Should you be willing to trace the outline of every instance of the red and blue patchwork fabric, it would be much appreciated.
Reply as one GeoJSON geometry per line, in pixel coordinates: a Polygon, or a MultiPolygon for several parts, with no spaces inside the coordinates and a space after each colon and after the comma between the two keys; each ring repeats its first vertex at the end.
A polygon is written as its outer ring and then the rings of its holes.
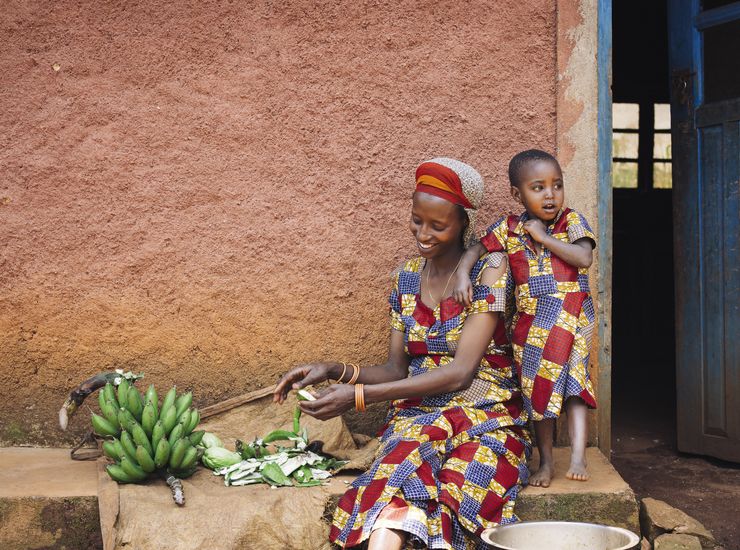
{"type": "MultiPolygon", "coordinates": [[[[341,499],[334,515],[329,539],[342,547],[353,547],[368,539],[374,528],[385,527],[409,532],[411,545],[437,549],[487,548],[478,537],[485,528],[517,521],[514,511],[516,498],[528,475],[526,464],[530,448],[526,414],[513,366],[510,347],[504,323],[499,322],[493,339],[485,353],[474,381],[467,390],[422,398],[393,401],[375,459],[370,469],[359,477],[341,499]]],[[[410,357],[409,377],[452,364],[466,318],[477,313],[506,311],[506,287],[511,285],[508,271],[491,287],[480,284],[481,274],[490,267],[499,267],[505,256],[499,253],[486,256],[471,271],[475,301],[465,309],[449,297],[433,310],[423,303],[420,296],[421,274],[425,262],[421,257],[406,262],[396,274],[394,288],[389,298],[392,328],[404,333],[406,351],[410,357]]]]}
{"type": "MultiPolygon", "coordinates": [[[[513,279],[516,287],[516,313],[513,318],[511,338],[515,363],[519,376],[527,410],[533,420],[558,417],[566,400],[571,397],[580,397],[589,407],[596,408],[595,394],[588,370],[590,344],[594,328],[595,313],[588,282],[588,269],[571,266],[543,246],[539,253],[523,225],[529,218],[526,212],[519,216],[511,215],[490,226],[480,241],[488,251],[501,251],[507,254],[513,279]]],[[[547,229],[550,235],[562,241],[571,243],[584,238],[590,239],[595,246],[595,237],[584,216],[571,209],[565,207],[547,229]]]]}

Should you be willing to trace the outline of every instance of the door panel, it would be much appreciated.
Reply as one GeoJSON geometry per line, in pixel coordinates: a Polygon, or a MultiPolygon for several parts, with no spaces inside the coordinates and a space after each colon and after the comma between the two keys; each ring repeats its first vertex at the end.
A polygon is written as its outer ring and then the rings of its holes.
{"type": "Polygon", "coordinates": [[[740,21],[740,2],[724,6],[713,12],[701,12],[698,0],[677,0],[669,3],[669,28],[672,80],[672,107],[674,155],[674,206],[676,277],[677,424],[679,450],[740,462],[740,97],[727,97],[732,87],[717,87],[716,74],[709,79],[722,94],[706,93],[705,69],[737,62],[737,57],[729,48],[717,43],[718,29],[737,26],[740,21]],[[707,35],[711,43],[710,48],[704,48],[707,35]]]}

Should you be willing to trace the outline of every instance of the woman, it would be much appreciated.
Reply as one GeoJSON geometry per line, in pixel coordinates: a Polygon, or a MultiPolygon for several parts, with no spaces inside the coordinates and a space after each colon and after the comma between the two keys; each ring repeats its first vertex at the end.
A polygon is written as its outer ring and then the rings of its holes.
{"type": "Polygon", "coordinates": [[[367,403],[392,401],[375,462],[342,497],[334,514],[330,540],[343,547],[353,547],[369,539],[369,549],[401,549],[407,542],[414,546],[460,549],[477,546],[482,529],[516,521],[513,509],[516,497],[527,476],[526,461],[530,448],[520,391],[512,369],[511,353],[502,317],[508,278],[505,256],[493,253],[478,261],[470,275],[474,288],[474,303],[465,309],[452,299],[450,283],[473,231],[474,215],[483,195],[483,181],[476,170],[454,159],[439,158],[422,164],[417,170],[410,227],[421,256],[404,263],[396,274],[390,298],[392,329],[389,356],[386,364],[362,368],[342,363],[314,363],[294,368],[281,379],[273,396],[278,403],[286,399],[288,391],[329,380],[348,383],[335,384],[320,392],[316,401],[300,403],[304,412],[322,420],[336,416],[354,407],[362,411],[367,403]]]}

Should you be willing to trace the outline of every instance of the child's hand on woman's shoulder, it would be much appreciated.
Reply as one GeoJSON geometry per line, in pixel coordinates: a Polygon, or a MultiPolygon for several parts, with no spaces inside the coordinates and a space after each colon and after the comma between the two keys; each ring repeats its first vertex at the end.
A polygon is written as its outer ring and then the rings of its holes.
{"type": "Polygon", "coordinates": [[[543,242],[547,236],[547,231],[545,226],[540,220],[536,219],[530,219],[523,224],[524,230],[528,232],[532,238],[534,240],[539,243],[543,242]]]}
{"type": "Polygon", "coordinates": [[[453,289],[452,296],[457,303],[466,307],[471,306],[473,295],[473,286],[467,273],[459,271],[455,274],[455,281],[453,289]]]}

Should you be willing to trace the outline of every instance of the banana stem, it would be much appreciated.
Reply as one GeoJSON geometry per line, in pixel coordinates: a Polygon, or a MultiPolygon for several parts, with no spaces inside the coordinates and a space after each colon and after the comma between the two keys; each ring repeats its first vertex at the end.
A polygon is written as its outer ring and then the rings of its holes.
{"type": "Polygon", "coordinates": [[[172,497],[175,502],[178,506],[185,506],[185,499],[182,482],[180,479],[172,475],[166,475],[166,482],[171,489],[172,497]]]}
{"type": "Polygon", "coordinates": [[[115,379],[120,378],[125,378],[129,380],[134,381],[144,376],[131,373],[115,372],[102,372],[85,380],[74,389],[70,393],[59,412],[59,422],[62,430],[66,430],[68,424],[69,418],[73,416],[78,408],[90,394],[104,386],[109,382],[115,385],[115,379]]]}

